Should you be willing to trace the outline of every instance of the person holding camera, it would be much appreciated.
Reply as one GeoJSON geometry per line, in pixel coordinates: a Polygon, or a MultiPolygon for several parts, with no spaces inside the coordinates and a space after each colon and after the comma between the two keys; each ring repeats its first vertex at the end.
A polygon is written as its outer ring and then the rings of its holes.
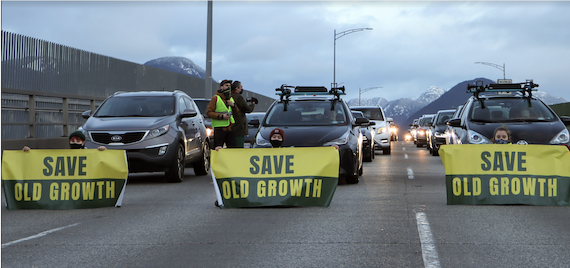
{"type": "Polygon", "coordinates": [[[255,106],[259,101],[255,98],[248,98],[248,102],[252,103],[248,105],[242,96],[243,91],[243,87],[241,81],[234,81],[231,87],[231,96],[239,110],[234,114],[235,124],[232,128],[233,135],[235,136],[236,142],[236,147],[240,148],[244,148],[244,139],[245,135],[248,135],[248,126],[247,122],[246,113],[250,113],[254,110],[255,106]]]}
{"type": "Polygon", "coordinates": [[[214,130],[214,146],[216,151],[223,147],[225,142],[227,148],[236,148],[236,140],[231,128],[235,125],[234,114],[238,114],[238,109],[233,98],[230,96],[232,80],[223,80],[220,84],[220,88],[217,92],[211,99],[207,107],[206,114],[211,120],[212,126],[214,130]]]}

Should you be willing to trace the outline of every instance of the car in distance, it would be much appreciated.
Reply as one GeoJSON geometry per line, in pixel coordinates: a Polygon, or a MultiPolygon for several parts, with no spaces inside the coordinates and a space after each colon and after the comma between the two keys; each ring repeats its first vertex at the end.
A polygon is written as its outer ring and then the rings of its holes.
{"type": "Polygon", "coordinates": [[[257,131],[259,126],[259,122],[262,120],[266,113],[264,112],[253,112],[251,113],[246,113],[246,119],[248,123],[248,133],[249,134],[244,137],[244,148],[251,148],[254,142],[257,131]]]}
{"type": "Polygon", "coordinates": [[[86,137],[85,147],[90,148],[96,148],[102,145],[110,149],[126,150],[129,173],[144,172],[165,172],[165,178],[171,182],[182,182],[185,167],[192,165],[197,176],[208,174],[210,167],[210,153],[209,140],[203,120],[195,103],[184,91],[176,90],[171,92],[163,91],[117,92],[102,102],[95,112],[86,111],[81,115],[88,120],[81,128],[86,137]]]}
{"type": "Polygon", "coordinates": [[[422,147],[423,145],[427,145],[427,131],[432,122],[435,115],[436,114],[425,114],[420,117],[418,122],[418,126],[416,130],[415,143],[417,147],[422,147]]]}
{"type": "Polygon", "coordinates": [[[493,135],[496,128],[504,125],[510,130],[512,143],[523,144],[564,145],[570,146],[570,135],[567,128],[570,124],[570,117],[564,116],[559,117],[551,108],[540,100],[532,96],[532,92],[539,86],[530,79],[523,83],[491,84],[484,86],[481,81],[474,85],[468,85],[468,91],[474,94],[463,106],[459,118],[452,119],[447,122],[452,128],[453,134],[457,136],[453,144],[492,144],[494,139],[493,135]]]}
{"type": "Polygon", "coordinates": [[[354,119],[347,104],[339,97],[344,94],[344,87],[331,89],[329,93],[326,87],[296,87],[283,85],[277,89],[280,99],[275,101],[267,110],[267,114],[260,123],[258,132],[255,139],[254,148],[270,148],[269,135],[273,129],[280,128],[284,130],[285,137],[282,147],[298,147],[337,146],[340,160],[339,167],[339,177],[344,177],[347,183],[354,184],[359,182],[359,177],[363,172],[362,134],[360,130],[360,126],[368,124],[369,120],[365,118],[354,119]]]}
{"type": "Polygon", "coordinates": [[[374,139],[375,143],[375,147],[382,150],[384,154],[391,154],[391,137],[390,126],[388,122],[383,109],[379,106],[351,106],[350,109],[353,110],[361,111],[370,121],[376,123],[372,127],[375,132],[375,137],[374,139]]]}
{"type": "Polygon", "coordinates": [[[200,98],[193,98],[193,99],[201,114],[204,120],[204,124],[206,128],[207,133],[206,134],[208,137],[210,141],[210,148],[213,149],[214,143],[214,132],[211,124],[211,120],[206,114],[207,107],[210,101],[210,99],[200,98]]]}
{"type": "MultiPolygon", "coordinates": [[[[371,162],[375,157],[374,135],[375,133],[372,127],[375,123],[374,122],[370,122],[365,128],[364,124],[361,128],[361,132],[363,135],[363,161],[367,162],[371,162]]],[[[365,118],[365,117],[361,111],[352,111],[352,114],[355,119],[358,118],[365,118]]]]}
{"type": "Polygon", "coordinates": [[[439,110],[436,114],[432,123],[427,131],[427,145],[428,149],[433,156],[438,156],[438,151],[440,146],[447,143],[446,142],[445,130],[447,129],[447,120],[451,119],[456,110],[454,109],[448,109],[446,110],[439,110]]]}

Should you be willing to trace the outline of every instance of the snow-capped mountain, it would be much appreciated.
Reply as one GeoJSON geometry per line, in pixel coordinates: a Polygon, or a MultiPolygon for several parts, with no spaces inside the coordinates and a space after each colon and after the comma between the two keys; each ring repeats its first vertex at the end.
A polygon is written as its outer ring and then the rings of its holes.
{"type": "Polygon", "coordinates": [[[150,66],[165,70],[187,75],[190,75],[198,78],[205,79],[206,75],[205,74],[205,70],[199,66],[195,64],[192,60],[182,57],[163,57],[157,59],[151,60],[143,64],[149,66],[150,66]]]}
{"type": "Polygon", "coordinates": [[[446,90],[435,86],[430,86],[427,90],[418,96],[411,98],[423,104],[428,104],[436,100],[437,99],[446,92],[446,90]]]}
{"type": "Polygon", "coordinates": [[[543,101],[545,104],[550,105],[567,102],[564,98],[560,97],[553,96],[545,92],[541,91],[537,91],[532,93],[533,96],[543,101]]]}
{"type": "MultiPolygon", "coordinates": [[[[426,91],[419,95],[412,98],[403,98],[391,101],[388,101],[382,97],[378,97],[367,99],[360,99],[361,106],[374,106],[378,105],[382,107],[387,117],[391,117],[396,124],[401,123],[414,113],[437,99],[446,92],[446,90],[435,86],[431,86],[426,91]]],[[[352,99],[348,101],[349,106],[358,106],[359,99],[352,99]]]]}

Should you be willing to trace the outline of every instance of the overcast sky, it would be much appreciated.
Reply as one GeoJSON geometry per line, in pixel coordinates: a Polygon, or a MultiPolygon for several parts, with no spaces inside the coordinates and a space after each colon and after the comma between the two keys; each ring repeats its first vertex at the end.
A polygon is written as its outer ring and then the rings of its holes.
{"type": "MultiPolygon", "coordinates": [[[[505,66],[506,78],[520,83],[530,78],[540,85],[539,90],[570,100],[570,2],[421,2],[285,1],[213,1],[213,54],[212,73],[214,80],[229,79],[242,81],[245,89],[275,98],[275,89],[283,84],[293,85],[330,86],[333,80],[335,28],[337,33],[358,28],[370,28],[374,29],[352,33],[336,39],[336,82],[347,88],[348,98],[358,98],[360,88],[383,87],[362,93],[362,98],[383,97],[389,100],[418,95],[431,86],[448,89],[463,81],[483,77],[495,80],[503,77],[503,70],[474,62],[485,62],[505,66]]],[[[207,1],[145,2],[128,1],[118,2],[96,2],[72,1],[54,2],[2,1],[2,30],[16,33],[140,64],[160,57],[173,56],[186,57],[205,69],[206,62],[207,1]]]]}

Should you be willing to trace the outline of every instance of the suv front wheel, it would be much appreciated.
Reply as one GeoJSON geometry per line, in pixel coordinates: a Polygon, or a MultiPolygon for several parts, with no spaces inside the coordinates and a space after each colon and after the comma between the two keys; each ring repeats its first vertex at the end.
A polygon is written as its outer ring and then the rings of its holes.
{"type": "Polygon", "coordinates": [[[194,171],[196,175],[207,175],[210,169],[210,146],[209,142],[204,142],[202,146],[202,156],[200,160],[193,165],[194,171]]]}
{"type": "Polygon", "coordinates": [[[178,144],[177,149],[176,157],[175,162],[174,160],[169,168],[169,169],[165,174],[166,179],[170,182],[181,182],[183,181],[184,171],[184,155],[185,157],[184,149],[181,144],[178,144]]]}

